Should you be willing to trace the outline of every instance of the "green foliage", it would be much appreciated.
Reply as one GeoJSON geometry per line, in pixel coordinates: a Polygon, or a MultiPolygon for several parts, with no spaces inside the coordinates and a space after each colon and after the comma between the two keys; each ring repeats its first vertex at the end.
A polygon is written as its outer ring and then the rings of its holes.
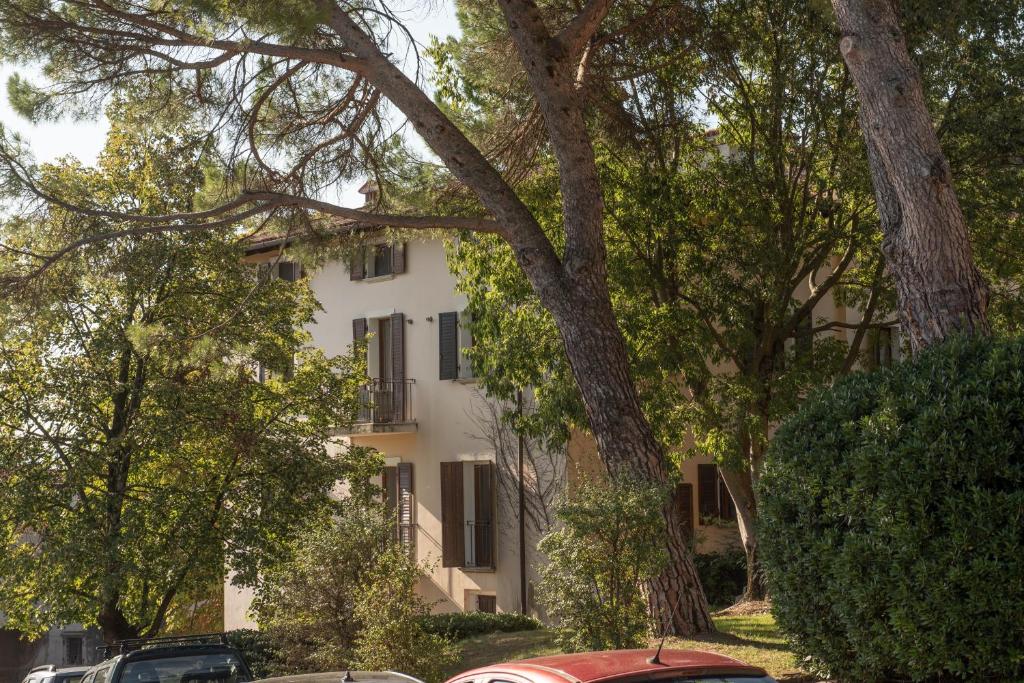
{"type": "Polygon", "coordinates": [[[649,633],[649,618],[643,587],[645,581],[657,575],[666,561],[663,508],[665,492],[637,482],[624,481],[611,484],[600,482],[584,483],[574,490],[572,498],[560,501],[555,514],[563,526],[542,539],[539,546],[550,562],[541,568],[540,599],[559,626],[559,644],[568,651],[616,649],[642,646],[649,633]]]}
{"type": "Polygon", "coordinates": [[[392,542],[393,527],[379,503],[346,499],[341,503],[337,513],[331,520],[320,520],[305,526],[292,543],[289,560],[268,569],[262,577],[252,607],[257,623],[276,640],[283,663],[280,668],[282,672],[328,670],[350,666],[355,640],[361,626],[355,616],[355,609],[364,583],[383,554],[399,552],[392,542]]]}
{"type": "Polygon", "coordinates": [[[258,590],[252,609],[260,627],[272,637],[278,657],[273,666],[278,674],[352,668],[393,669],[435,680],[441,677],[439,672],[453,661],[453,652],[448,639],[422,626],[429,608],[415,592],[416,583],[423,577],[422,569],[394,539],[394,521],[378,500],[348,498],[341,502],[336,517],[307,527],[294,541],[291,559],[268,570],[258,590]]]}
{"type": "Polygon", "coordinates": [[[746,557],[743,551],[738,549],[712,553],[696,553],[692,558],[710,607],[726,607],[733,604],[743,592],[746,584],[746,557]]]}
{"type": "Polygon", "coordinates": [[[274,675],[283,663],[279,650],[279,646],[273,635],[264,631],[249,629],[238,629],[226,632],[229,643],[241,652],[254,678],[259,679],[274,675]]]}
{"type": "Polygon", "coordinates": [[[423,577],[423,571],[401,549],[395,546],[399,552],[383,553],[362,581],[353,616],[361,627],[358,633],[353,654],[356,665],[365,670],[394,670],[410,674],[432,683],[438,683],[447,677],[443,674],[458,658],[458,648],[446,637],[428,631],[421,622],[431,608],[417,593],[417,585],[423,577]]]}
{"type": "MultiPolygon", "coordinates": [[[[164,628],[177,603],[223,581],[226,566],[239,582],[252,582],[265,565],[279,559],[297,522],[329,512],[328,494],[337,480],[359,474],[369,456],[359,448],[327,453],[331,430],[354,414],[361,368],[352,358],[329,358],[307,348],[303,329],[318,308],[305,283],[259,282],[231,232],[192,231],[148,234],[86,245],[30,280],[17,294],[0,300],[0,471],[7,473],[0,491],[0,607],[10,627],[34,634],[61,622],[101,623],[111,636],[152,635],[164,628]],[[278,368],[295,366],[292,380],[255,381],[257,364],[278,368]]],[[[65,162],[42,168],[40,187],[102,210],[120,209],[142,214],[189,211],[203,178],[201,152],[187,130],[155,134],[138,123],[115,123],[96,169],[65,162]]],[[[0,274],[22,273],[40,266],[40,255],[97,234],[128,227],[104,217],[72,215],[57,204],[41,205],[7,214],[0,225],[3,243],[13,248],[0,255],[0,274]]]]}
{"type": "Polygon", "coordinates": [[[762,551],[778,623],[791,636],[796,651],[822,669],[851,682],[899,679],[929,680],[943,676],[976,680],[1020,680],[1024,675],[1024,395],[1024,341],[956,340],[928,350],[890,370],[854,375],[810,399],[775,435],[762,483],[762,551]]]}
{"type": "Polygon", "coordinates": [[[453,641],[463,640],[470,637],[494,633],[523,631],[539,629],[543,626],[539,621],[529,616],[511,612],[494,613],[478,612],[450,612],[450,613],[428,614],[420,620],[425,631],[453,641]]]}

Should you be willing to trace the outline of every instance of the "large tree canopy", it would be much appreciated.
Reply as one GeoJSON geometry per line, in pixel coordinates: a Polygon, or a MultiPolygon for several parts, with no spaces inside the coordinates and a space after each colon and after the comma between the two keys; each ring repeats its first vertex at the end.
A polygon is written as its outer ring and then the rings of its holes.
{"type": "MultiPolygon", "coordinates": [[[[611,17],[612,0],[591,0],[578,8],[519,0],[500,0],[501,19],[533,107],[536,135],[558,167],[562,212],[555,241],[517,192],[516,175],[497,152],[474,144],[400,65],[404,28],[387,4],[322,0],[268,4],[255,1],[220,3],[184,0],[145,5],[127,0],[16,0],[0,5],[0,41],[5,58],[42,61],[49,85],[41,90],[19,80],[14,88],[22,112],[40,116],[89,108],[113,92],[130,97],[138,111],[152,117],[195,116],[206,128],[215,149],[224,151],[229,191],[217,208],[155,217],[118,212],[121,231],[184,230],[221,227],[255,214],[285,215],[309,231],[325,216],[366,224],[413,229],[445,228],[497,234],[507,241],[540,302],[553,315],[604,463],[614,477],[628,476],[662,484],[668,476],[664,454],[641,410],[629,368],[626,347],[613,315],[607,284],[602,192],[587,123],[588,102],[581,96],[592,55],[615,49],[602,35],[636,35],[645,18],[665,9],[660,3],[620,3],[611,17]],[[473,201],[460,215],[386,215],[383,206],[356,211],[325,201],[325,188],[376,167],[391,146],[381,107],[385,100],[400,111],[473,201]]],[[[686,634],[714,629],[681,529],[678,507],[666,503],[666,542],[671,560],[650,587],[651,608],[667,632],[686,634]]],[[[31,172],[8,150],[9,180],[28,195],[45,196],[31,172]]],[[[96,213],[94,203],[84,198],[74,206],[82,214],[96,213]]],[[[44,266],[60,253],[42,256],[44,266]]]]}
{"type": "MultiPolygon", "coordinates": [[[[332,457],[327,450],[331,430],[354,414],[361,369],[349,358],[328,359],[305,348],[304,326],[318,309],[305,283],[257,278],[256,267],[246,264],[236,235],[203,231],[135,236],[92,244],[62,259],[12,297],[0,300],[0,579],[0,606],[9,626],[32,634],[61,623],[100,624],[107,639],[155,634],[204,587],[222,584],[228,569],[242,582],[254,582],[261,568],[278,558],[301,521],[327,513],[333,485],[373,460],[357,449],[332,457]],[[258,367],[276,370],[269,381],[259,382],[258,367]]],[[[39,188],[107,210],[145,214],[191,211],[203,177],[201,150],[186,133],[145,134],[143,123],[136,119],[116,123],[96,169],[65,161],[40,169],[39,188]]],[[[2,220],[0,234],[8,248],[0,257],[0,272],[9,273],[32,260],[32,254],[109,231],[106,217],[85,218],[52,203],[2,220]]]]}

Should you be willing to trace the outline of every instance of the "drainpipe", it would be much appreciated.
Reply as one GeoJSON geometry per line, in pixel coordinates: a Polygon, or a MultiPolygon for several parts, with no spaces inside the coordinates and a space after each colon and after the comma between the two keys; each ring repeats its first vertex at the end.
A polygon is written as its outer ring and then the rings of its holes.
{"type": "MultiPolygon", "coordinates": [[[[525,512],[524,452],[524,438],[520,423],[518,431],[518,510],[519,532],[520,598],[520,613],[527,615],[527,594],[525,512]]],[[[517,408],[521,423],[523,409],[523,401],[522,390],[517,390],[517,408]]]]}

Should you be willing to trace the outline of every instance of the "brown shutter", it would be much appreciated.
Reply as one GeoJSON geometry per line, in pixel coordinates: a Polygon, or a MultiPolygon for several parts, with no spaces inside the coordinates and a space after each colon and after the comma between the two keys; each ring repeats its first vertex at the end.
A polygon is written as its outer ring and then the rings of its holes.
{"type": "Polygon", "coordinates": [[[463,462],[441,462],[442,531],[442,567],[461,567],[465,565],[464,504],[463,477],[463,462]]]}
{"type": "Polygon", "coordinates": [[[492,595],[477,595],[477,611],[488,613],[496,613],[496,596],[492,595]]]}
{"type": "Polygon", "coordinates": [[[494,541],[495,537],[494,510],[495,506],[494,485],[494,466],[492,462],[474,464],[474,518],[475,522],[473,530],[474,537],[475,561],[476,566],[494,568],[495,562],[494,541]]]}
{"type": "Polygon", "coordinates": [[[720,513],[719,506],[718,488],[719,476],[717,466],[713,464],[698,464],[698,506],[701,524],[705,523],[705,518],[718,518],[720,513]]]}
{"type": "Polygon", "coordinates": [[[405,382],[405,349],[404,338],[405,318],[403,313],[395,313],[390,316],[391,326],[391,379],[394,383],[393,385],[394,409],[396,421],[405,422],[410,414],[407,404],[408,399],[405,382]]]}
{"type": "Polygon", "coordinates": [[[440,380],[453,380],[458,378],[458,358],[459,354],[458,339],[458,312],[445,312],[439,314],[440,380]]]}
{"type": "Polygon", "coordinates": [[[278,274],[280,279],[291,282],[297,281],[301,276],[301,264],[294,262],[283,261],[278,263],[278,274]]]}
{"type": "Polygon", "coordinates": [[[415,527],[413,477],[412,463],[399,463],[396,468],[397,474],[397,501],[398,533],[399,543],[412,554],[415,546],[415,527]]]}
{"type": "Polygon", "coordinates": [[[361,280],[365,278],[365,266],[366,254],[365,247],[358,247],[355,251],[350,264],[350,280],[361,280]]]}
{"type": "Polygon", "coordinates": [[[391,253],[392,263],[392,274],[401,274],[405,272],[406,268],[406,250],[407,246],[405,242],[400,242],[393,245],[391,253]]]}
{"type": "Polygon", "coordinates": [[[694,530],[693,499],[693,485],[687,482],[681,483],[676,487],[673,503],[679,508],[679,517],[683,522],[684,532],[687,537],[692,537],[694,530]]]}
{"type": "Polygon", "coordinates": [[[736,521],[736,509],[730,494],[723,478],[719,477],[720,519],[727,521],[736,521]]]}

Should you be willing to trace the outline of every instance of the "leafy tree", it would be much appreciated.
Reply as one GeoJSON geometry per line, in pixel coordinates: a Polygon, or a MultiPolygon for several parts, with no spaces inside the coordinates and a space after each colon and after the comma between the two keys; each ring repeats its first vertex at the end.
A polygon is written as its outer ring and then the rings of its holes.
{"type": "MultiPolygon", "coordinates": [[[[127,93],[147,117],[197,116],[225,152],[231,196],[205,211],[142,217],[119,211],[129,231],[214,229],[243,216],[285,214],[306,231],[316,231],[325,218],[343,219],[334,230],[383,225],[413,230],[443,228],[500,235],[510,246],[544,308],[553,315],[603,461],[614,477],[638,477],[660,485],[669,479],[664,453],[644,416],[631,378],[626,346],[616,324],[607,287],[602,193],[580,85],[595,52],[609,52],[613,46],[594,40],[607,19],[618,29],[634,27],[649,13],[643,4],[630,4],[609,18],[612,0],[590,0],[579,8],[500,0],[500,24],[512,39],[511,57],[536,113],[534,131],[558,168],[562,217],[550,236],[517,191],[517,175],[498,154],[486,155],[464,132],[397,63],[404,27],[385,3],[353,4],[329,0],[279,3],[273,7],[251,0],[223,4],[180,0],[147,7],[125,0],[84,0],[70,4],[45,0],[14,0],[0,5],[0,43],[5,57],[43,61],[51,86],[44,90],[16,81],[16,104],[23,113],[39,117],[86,110],[110,92],[127,93]],[[384,98],[402,113],[448,170],[438,178],[455,183],[467,199],[458,215],[425,215],[384,205],[365,210],[347,209],[324,200],[322,190],[339,180],[351,179],[378,163],[391,135],[379,110],[384,98]]],[[[664,540],[671,559],[649,590],[653,605],[671,633],[690,634],[714,629],[702,597],[675,505],[662,509],[668,523],[664,540]]],[[[38,194],[38,185],[9,150],[4,153],[13,182],[28,194],[38,194]]],[[[93,210],[87,197],[74,205],[84,216],[93,210]]],[[[25,268],[22,277],[30,277],[39,268],[25,268]]]]}
{"type": "MultiPolygon", "coordinates": [[[[650,45],[614,38],[617,58],[596,63],[588,92],[599,114],[598,159],[607,206],[605,228],[613,306],[627,341],[644,409],[658,436],[670,451],[692,436],[696,451],[716,457],[737,507],[740,532],[748,559],[747,598],[761,597],[765,589],[758,570],[756,483],[772,428],[797,408],[802,395],[853,369],[877,334],[875,328],[892,324],[896,300],[879,251],[881,236],[867,161],[858,130],[854,87],[836,49],[835,17],[826,3],[719,0],[700,3],[684,37],[660,30],[650,45]],[[814,314],[814,307],[833,303],[861,310],[861,321],[826,320],[814,314]],[[715,120],[717,133],[706,138],[701,120],[715,120]]],[[[995,303],[1001,329],[1014,329],[1024,260],[1009,255],[1000,240],[1020,245],[1019,187],[1021,168],[1010,159],[1021,96],[1020,59],[1001,38],[1013,24],[1015,1],[972,11],[941,10],[916,2],[912,40],[929,85],[929,103],[944,116],[940,129],[955,155],[983,269],[998,276],[995,303]],[[987,120],[1007,121],[990,136],[987,120]],[[989,54],[980,66],[962,55],[989,54]],[[985,103],[985,117],[974,107],[974,97],[985,103]]],[[[496,239],[462,239],[452,250],[453,267],[473,309],[475,357],[489,393],[510,397],[517,386],[537,385],[538,411],[520,428],[559,437],[587,427],[555,326],[496,239]]],[[[440,96],[474,128],[492,130],[505,121],[511,137],[530,111],[508,76],[500,28],[488,3],[460,2],[464,37],[433,48],[442,66],[440,96]]],[[[554,170],[539,152],[521,194],[552,227],[560,221],[554,170]]]]}
{"type": "Polygon", "coordinates": [[[273,665],[277,673],[354,668],[399,670],[431,681],[440,680],[443,669],[453,663],[455,653],[447,638],[425,631],[422,618],[430,609],[415,592],[423,573],[404,547],[395,542],[394,521],[379,501],[367,496],[345,498],[333,519],[316,521],[295,538],[291,560],[270,569],[262,579],[253,608],[261,629],[273,639],[276,661],[273,665]]]}
{"type": "Polygon", "coordinates": [[[307,348],[303,329],[318,308],[304,282],[259,281],[232,234],[205,231],[135,234],[112,240],[90,241],[112,229],[105,212],[160,213],[192,211],[203,180],[202,145],[184,130],[149,134],[138,119],[116,120],[96,169],[65,161],[40,169],[39,190],[94,204],[97,212],[86,218],[55,202],[15,208],[0,225],[6,249],[0,258],[0,272],[9,273],[76,240],[85,246],[52,264],[17,295],[0,301],[0,500],[0,605],[9,626],[33,634],[59,623],[99,624],[107,640],[160,633],[178,608],[233,571],[237,582],[251,583],[264,568],[282,557],[297,522],[329,512],[328,494],[337,480],[360,475],[365,454],[356,449],[329,454],[330,431],[355,411],[359,369],[350,358],[329,359],[307,348]],[[257,365],[280,370],[271,381],[257,382],[257,365]]]}
{"type": "Polygon", "coordinates": [[[541,570],[540,598],[559,625],[559,644],[569,652],[643,647],[650,633],[650,622],[643,594],[645,580],[658,572],[666,559],[660,538],[664,531],[663,520],[659,512],[665,492],[640,483],[622,482],[586,482],[558,505],[556,515],[563,526],[542,539],[539,547],[551,559],[541,570]]]}

